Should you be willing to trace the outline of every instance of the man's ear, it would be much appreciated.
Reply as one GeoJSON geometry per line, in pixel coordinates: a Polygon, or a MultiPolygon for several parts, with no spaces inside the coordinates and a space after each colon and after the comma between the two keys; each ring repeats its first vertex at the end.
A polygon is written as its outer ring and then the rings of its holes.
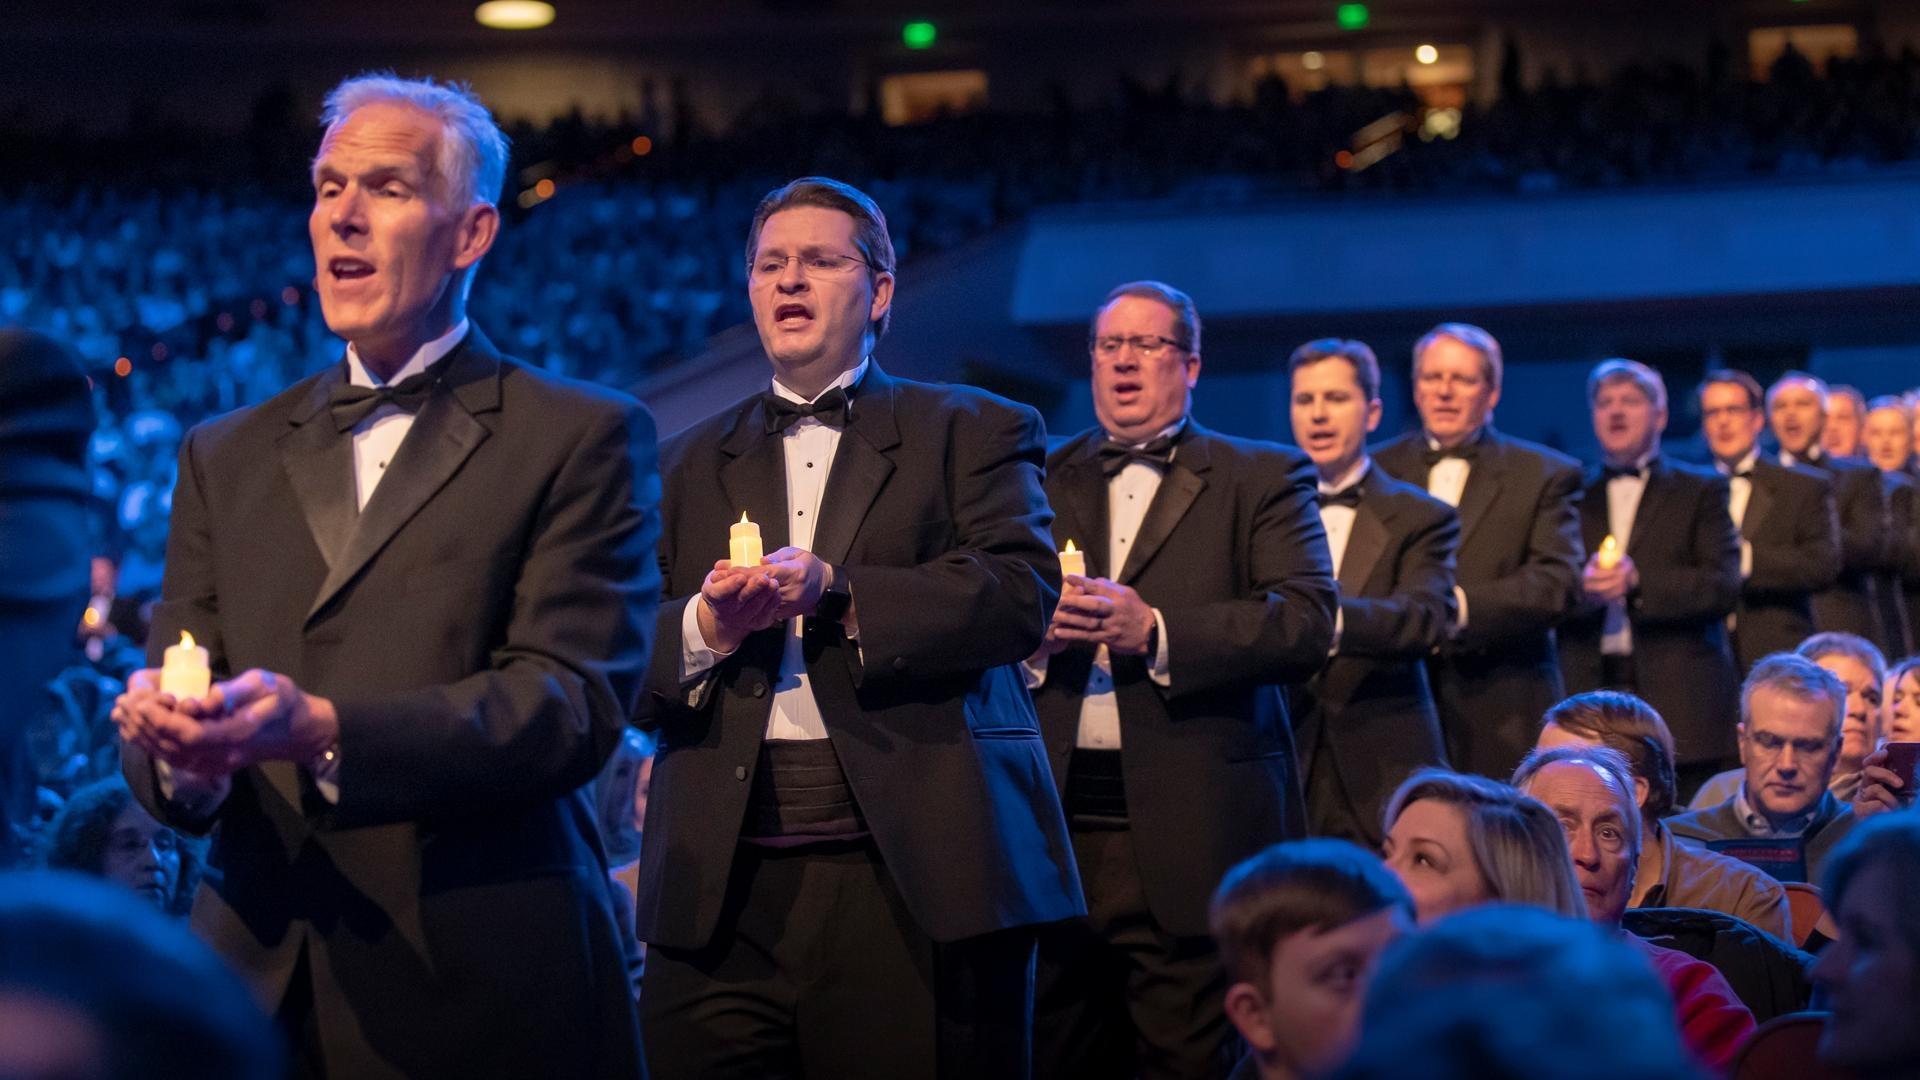
{"type": "Polygon", "coordinates": [[[1226,1015],[1255,1053],[1271,1053],[1278,1043],[1268,1018],[1266,1002],[1258,989],[1252,983],[1238,982],[1229,987],[1224,1002],[1226,1015]]]}

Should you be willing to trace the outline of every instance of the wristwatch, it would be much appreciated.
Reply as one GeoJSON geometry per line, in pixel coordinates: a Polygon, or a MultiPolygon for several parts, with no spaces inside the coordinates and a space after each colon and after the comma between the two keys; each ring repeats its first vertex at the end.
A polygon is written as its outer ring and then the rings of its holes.
{"type": "Polygon", "coordinates": [[[816,619],[828,622],[839,623],[847,613],[851,606],[851,595],[836,567],[828,564],[828,584],[822,593],[814,614],[816,619]]]}

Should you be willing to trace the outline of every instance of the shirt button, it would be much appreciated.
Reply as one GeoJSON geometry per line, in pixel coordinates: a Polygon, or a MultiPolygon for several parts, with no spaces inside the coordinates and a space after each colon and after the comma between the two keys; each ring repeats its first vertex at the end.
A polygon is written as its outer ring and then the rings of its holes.
{"type": "Polygon", "coordinates": [[[748,771],[745,766],[736,766],[734,773],[736,780],[743,781],[747,780],[748,771]]]}
{"type": "Polygon", "coordinates": [[[892,667],[897,671],[905,671],[907,667],[907,660],[903,657],[895,657],[892,662],[892,667]]]}

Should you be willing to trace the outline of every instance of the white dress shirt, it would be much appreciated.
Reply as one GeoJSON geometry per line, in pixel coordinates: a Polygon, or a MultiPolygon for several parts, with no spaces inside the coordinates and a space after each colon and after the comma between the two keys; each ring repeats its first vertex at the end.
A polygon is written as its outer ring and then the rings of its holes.
{"type": "MultiPolygon", "coordinates": [[[[1633,530],[1638,508],[1648,481],[1647,471],[1654,455],[1649,453],[1636,462],[1639,474],[1613,477],[1607,480],[1608,531],[1616,540],[1624,555],[1633,530]]],[[[1607,603],[1600,651],[1603,655],[1622,656],[1631,655],[1633,648],[1632,632],[1625,598],[1607,603]]]]}
{"type": "MultiPolygon", "coordinates": [[[[781,439],[785,465],[789,546],[810,550],[824,493],[843,430],[812,417],[804,417],[787,430],[781,439]]],[[[789,620],[765,738],[783,740],[815,740],[829,737],[823,717],[811,690],[802,650],[803,619],[789,620]]],[[[728,654],[711,649],[698,628],[698,606],[702,601],[697,597],[685,607],[682,624],[682,683],[699,680],[728,654]]],[[[867,360],[832,381],[812,402],[835,388],[853,387],[862,378],[871,361],[867,360]]],[[[798,404],[811,402],[787,388],[775,378],[770,386],[775,395],[798,404]]]]}
{"type": "MultiPolygon", "coordinates": [[[[1472,462],[1464,458],[1449,456],[1438,461],[1428,470],[1427,487],[1429,494],[1457,509],[1470,475],[1472,462]]],[[[1466,595],[1462,586],[1456,584],[1453,590],[1457,604],[1456,628],[1464,629],[1468,624],[1468,607],[1466,595]]],[[[1428,434],[1426,441],[1428,448],[1435,451],[1443,449],[1438,441],[1428,434]]],[[[1472,439],[1477,442],[1482,433],[1476,432],[1472,439]]]]}
{"type": "MultiPolygon", "coordinates": [[[[1338,579],[1357,512],[1355,507],[1328,505],[1322,501],[1319,510],[1331,557],[1334,577],[1338,579]]],[[[1371,465],[1370,457],[1363,453],[1356,464],[1334,482],[1320,480],[1316,486],[1321,495],[1339,494],[1360,483],[1365,477],[1371,465]]],[[[1344,627],[1344,613],[1337,606],[1333,638],[1329,646],[1328,656],[1337,654],[1344,627]]]]}
{"type": "MultiPolygon", "coordinates": [[[[1743,529],[1744,516],[1750,501],[1752,490],[1752,481],[1749,474],[1757,462],[1759,451],[1756,445],[1737,463],[1730,467],[1726,463],[1716,460],[1715,467],[1723,476],[1729,477],[1729,513],[1737,531],[1743,529]]],[[[1742,535],[1739,542],[1740,556],[1740,570],[1743,581],[1751,575],[1753,556],[1752,544],[1742,535]]]]}
{"type": "MultiPolygon", "coordinates": [[[[414,414],[394,404],[382,404],[352,429],[355,488],[358,509],[364,510],[414,422],[414,414]]],[[[383,380],[368,369],[351,342],[346,351],[349,386],[374,388],[397,383],[428,368],[446,356],[464,340],[471,326],[465,317],[444,334],[420,346],[392,378],[383,380]]],[[[206,816],[219,806],[231,789],[228,777],[206,778],[169,768],[164,762],[155,762],[156,774],[162,795],[183,805],[193,816],[206,816]]],[[[311,765],[316,787],[328,803],[339,803],[339,755],[337,751],[311,765]]]]}

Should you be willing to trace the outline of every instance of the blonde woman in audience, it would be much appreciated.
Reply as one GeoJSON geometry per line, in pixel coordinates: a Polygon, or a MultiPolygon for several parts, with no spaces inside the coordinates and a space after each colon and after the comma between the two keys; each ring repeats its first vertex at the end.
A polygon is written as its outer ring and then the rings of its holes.
{"type": "Polygon", "coordinates": [[[1387,866],[1399,876],[1413,897],[1419,922],[1425,924],[1455,911],[1491,902],[1534,904],[1568,916],[1585,917],[1586,909],[1558,820],[1541,803],[1498,781],[1437,769],[1415,772],[1392,796],[1386,814],[1387,834],[1382,853],[1387,866]]]}

